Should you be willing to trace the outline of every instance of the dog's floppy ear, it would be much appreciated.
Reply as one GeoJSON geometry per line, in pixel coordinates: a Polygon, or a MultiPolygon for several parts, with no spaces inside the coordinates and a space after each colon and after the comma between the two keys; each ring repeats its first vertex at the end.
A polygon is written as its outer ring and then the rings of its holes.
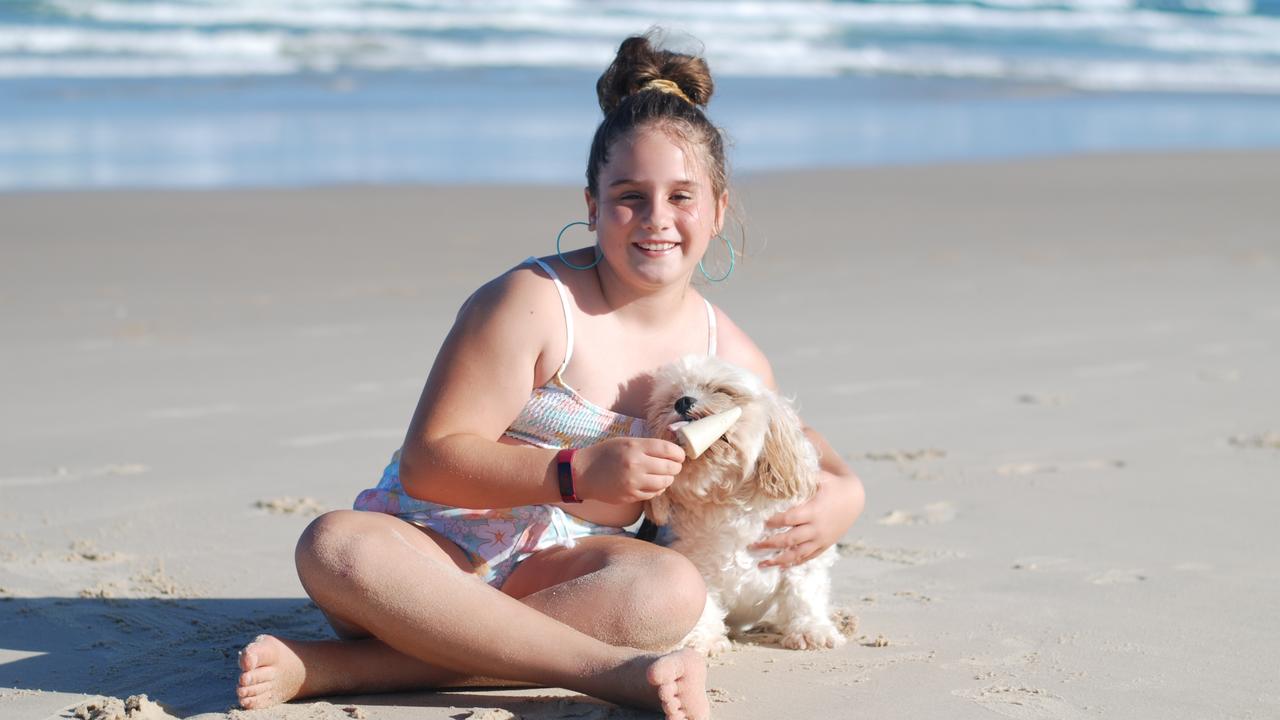
{"type": "Polygon", "coordinates": [[[770,409],[769,425],[755,469],[759,488],[767,496],[780,499],[806,497],[816,489],[817,479],[813,472],[811,463],[814,451],[808,439],[804,436],[801,422],[789,403],[776,397],[770,409]]]}
{"type": "Polygon", "coordinates": [[[665,496],[665,494],[661,494],[644,502],[644,514],[655,524],[661,526],[667,525],[670,520],[670,501],[665,496]]]}

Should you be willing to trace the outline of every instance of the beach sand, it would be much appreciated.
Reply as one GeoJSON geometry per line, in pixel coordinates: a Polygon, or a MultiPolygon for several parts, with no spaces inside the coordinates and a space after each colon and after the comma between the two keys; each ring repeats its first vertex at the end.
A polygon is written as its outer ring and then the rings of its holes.
{"type": "MultiPolygon", "coordinates": [[[[834,578],[835,602],[860,618],[854,641],[836,652],[797,652],[749,643],[710,663],[716,717],[1257,718],[1280,716],[1277,523],[1280,474],[1280,153],[1253,152],[1063,158],[962,166],[809,171],[745,178],[740,184],[750,249],[731,281],[705,290],[768,352],[782,388],[864,478],[870,504],[843,542],[834,578]]],[[[557,229],[584,213],[577,187],[393,187],[209,192],[120,192],[0,195],[0,642],[0,699],[0,718],[67,717],[93,697],[147,694],[175,716],[290,718],[645,717],[556,690],[497,690],[331,698],[248,714],[233,713],[236,651],[259,632],[322,638],[328,631],[294,575],[292,545],[315,513],[349,506],[398,445],[435,352],[461,302],[477,285],[530,255],[552,253],[557,229]]]]}

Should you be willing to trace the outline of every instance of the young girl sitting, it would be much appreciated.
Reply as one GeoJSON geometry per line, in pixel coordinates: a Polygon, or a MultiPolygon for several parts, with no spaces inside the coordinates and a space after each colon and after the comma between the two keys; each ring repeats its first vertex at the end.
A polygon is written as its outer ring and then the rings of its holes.
{"type": "MultiPolygon", "coordinates": [[[[627,39],[596,86],[605,117],[592,140],[585,193],[588,229],[597,233],[595,246],[556,255],[527,261],[481,287],[464,304],[434,363],[404,441],[376,487],[360,493],[353,511],[333,511],[312,522],[298,543],[295,560],[304,587],[341,639],[305,643],[262,635],[241,651],[238,697],[245,708],[263,708],[299,697],[514,682],[567,688],[617,703],[662,711],[670,718],[707,718],[704,659],[692,650],[669,651],[694,626],[706,597],[694,566],[676,552],[636,539],[623,529],[639,519],[641,502],[662,493],[680,470],[685,453],[672,442],[644,437],[642,415],[652,369],[689,353],[716,354],[774,383],[769,363],[753,342],[691,285],[710,246],[732,248],[721,234],[729,201],[722,136],[701,111],[711,98],[713,82],[703,59],[656,48],[646,36],[627,39]]],[[[807,431],[822,455],[823,480],[818,496],[770,521],[787,530],[757,544],[777,551],[765,564],[801,563],[837,541],[861,512],[864,494],[857,478],[817,432],[807,431]]]]}

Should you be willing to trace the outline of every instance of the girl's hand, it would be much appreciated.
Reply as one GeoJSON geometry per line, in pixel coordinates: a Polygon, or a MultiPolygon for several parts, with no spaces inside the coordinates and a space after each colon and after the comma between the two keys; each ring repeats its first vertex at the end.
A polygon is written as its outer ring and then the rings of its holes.
{"type": "Polygon", "coordinates": [[[637,503],[653,498],[667,489],[681,469],[685,454],[683,449],[677,444],[662,439],[622,437],[610,439],[582,449],[574,456],[573,467],[578,497],[613,504],[637,503]]]}
{"type": "Polygon", "coordinates": [[[818,489],[814,496],[805,503],[775,515],[766,522],[766,528],[790,527],[786,531],[768,537],[751,545],[751,549],[770,549],[779,551],[773,556],[759,563],[760,567],[787,567],[800,564],[818,555],[840,539],[861,513],[865,500],[861,482],[854,475],[840,476],[821,470],[818,489]]]}

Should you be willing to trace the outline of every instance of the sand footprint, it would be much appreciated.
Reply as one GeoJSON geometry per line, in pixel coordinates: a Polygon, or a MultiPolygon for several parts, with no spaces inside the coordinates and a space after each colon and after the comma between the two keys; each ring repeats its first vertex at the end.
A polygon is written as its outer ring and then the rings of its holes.
{"type": "Polygon", "coordinates": [[[934,460],[946,458],[946,451],[934,448],[924,448],[913,450],[893,450],[878,452],[866,452],[863,457],[868,460],[875,461],[890,461],[902,464],[910,462],[934,460]]]}
{"type": "Polygon", "coordinates": [[[982,688],[969,690],[954,690],[953,694],[970,700],[995,713],[1018,720],[1031,720],[1041,718],[1054,718],[1060,720],[1071,720],[1087,717],[1086,713],[1072,705],[1063,698],[1040,688],[1020,686],[993,685],[982,688]]]}
{"type": "Polygon", "coordinates": [[[1267,432],[1265,433],[1250,435],[1236,435],[1228,438],[1229,444],[1234,447],[1244,449],[1280,449],[1280,432],[1267,432]]]}
{"type": "Polygon", "coordinates": [[[894,450],[875,452],[866,452],[863,456],[866,460],[882,462],[894,462],[899,470],[914,480],[937,480],[941,475],[933,471],[927,463],[942,459],[947,455],[946,451],[935,448],[923,448],[911,450],[894,450]],[[926,463],[923,468],[916,463],[926,463]]]}
{"type": "Polygon", "coordinates": [[[887,525],[932,525],[948,522],[954,519],[956,515],[956,511],[950,503],[943,501],[925,506],[922,510],[915,512],[900,510],[893,510],[878,520],[878,524],[887,525]]]}
{"type": "Polygon", "coordinates": [[[1090,460],[1062,463],[1019,462],[1002,464],[995,469],[997,474],[1006,477],[1010,477],[1076,471],[1093,471],[1124,468],[1127,464],[1125,460],[1091,459],[1090,460]]]}
{"type": "Polygon", "coordinates": [[[70,552],[63,558],[69,562],[107,563],[121,560],[124,556],[117,552],[109,552],[100,550],[92,540],[86,539],[75,539],[70,546],[70,552]]]}
{"type": "Polygon", "coordinates": [[[309,497],[282,497],[258,500],[254,504],[255,508],[266,510],[269,514],[280,515],[296,515],[306,517],[317,516],[326,512],[327,508],[316,499],[309,497]]]}
{"type": "Polygon", "coordinates": [[[1111,569],[1093,575],[1088,578],[1089,582],[1098,585],[1132,584],[1145,581],[1149,578],[1141,570],[1121,569],[1111,569]]]}
{"type": "Polygon", "coordinates": [[[860,557],[895,564],[912,566],[930,564],[941,560],[964,557],[963,553],[953,551],[871,546],[859,540],[851,543],[841,542],[836,545],[838,554],[843,557],[860,557]]]}

